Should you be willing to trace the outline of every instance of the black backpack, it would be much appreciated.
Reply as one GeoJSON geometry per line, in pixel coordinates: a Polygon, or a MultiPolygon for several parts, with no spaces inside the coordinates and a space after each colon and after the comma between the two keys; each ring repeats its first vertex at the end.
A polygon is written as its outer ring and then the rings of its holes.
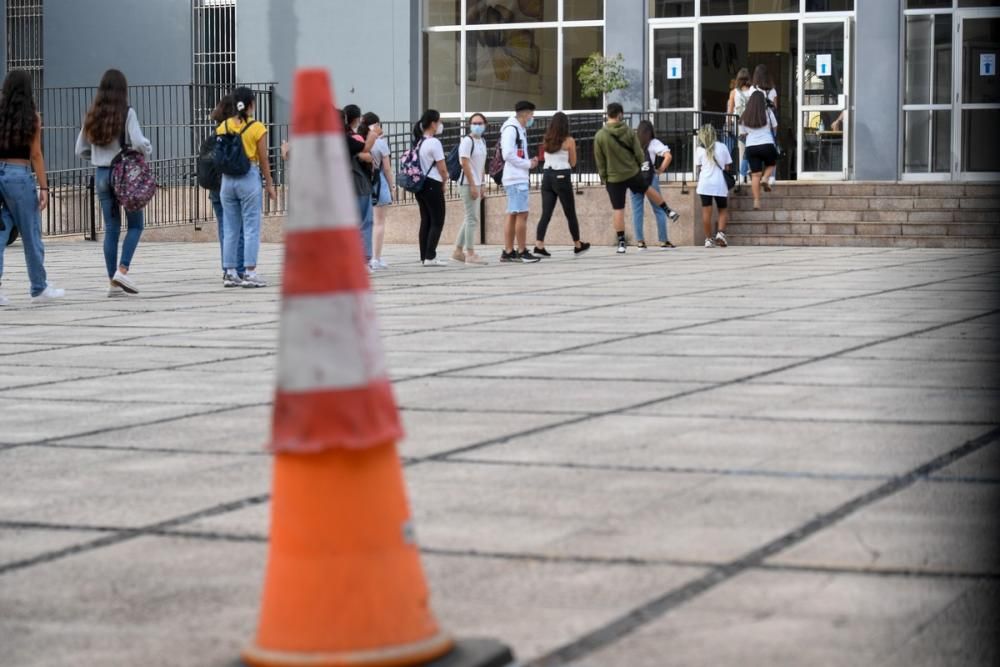
{"type": "Polygon", "coordinates": [[[217,135],[213,133],[205,138],[200,147],[196,163],[196,172],[198,185],[203,188],[212,191],[219,191],[221,188],[221,181],[222,175],[215,163],[214,154],[216,143],[217,135]]]}
{"type": "Polygon", "coordinates": [[[244,176],[250,171],[251,163],[243,145],[242,135],[257,121],[250,119],[238,133],[229,131],[228,119],[226,125],[226,133],[222,135],[217,135],[213,153],[213,161],[216,168],[221,174],[236,177],[244,176]]]}

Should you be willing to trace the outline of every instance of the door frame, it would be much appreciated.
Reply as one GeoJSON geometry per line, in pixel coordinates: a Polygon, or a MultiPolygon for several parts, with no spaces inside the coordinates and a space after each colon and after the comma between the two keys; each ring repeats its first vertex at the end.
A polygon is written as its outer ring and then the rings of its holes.
{"type": "Polygon", "coordinates": [[[964,23],[968,20],[1000,19],[1000,8],[966,8],[954,9],[953,22],[955,29],[953,36],[952,63],[953,67],[952,78],[952,90],[953,94],[951,148],[951,176],[954,181],[995,181],[1000,179],[1000,172],[973,172],[963,171],[962,164],[963,147],[962,142],[963,110],[1000,110],[1000,103],[967,103],[963,101],[964,75],[964,23]]]}
{"type": "Polygon", "coordinates": [[[799,20],[798,29],[797,80],[797,114],[794,118],[796,125],[796,172],[798,180],[829,180],[844,181],[849,180],[850,168],[852,130],[851,125],[852,55],[852,19],[848,17],[841,18],[810,17],[799,20]],[[838,25],[842,25],[844,33],[844,79],[842,87],[843,91],[837,104],[815,105],[805,106],[805,26],[810,25],[838,25]],[[843,154],[841,171],[804,171],[804,137],[803,116],[809,112],[834,112],[844,111],[842,147],[843,154]]]}

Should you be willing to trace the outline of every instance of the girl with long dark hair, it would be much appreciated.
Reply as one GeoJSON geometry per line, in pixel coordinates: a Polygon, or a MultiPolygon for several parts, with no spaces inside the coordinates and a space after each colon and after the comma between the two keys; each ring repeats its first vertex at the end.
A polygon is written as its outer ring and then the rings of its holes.
{"type": "Polygon", "coordinates": [[[778,156],[774,138],[778,125],[774,114],[768,106],[763,91],[755,90],[751,95],[741,119],[741,134],[746,134],[746,153],[750,168],[754,210],[760,209],[761,188],[768,192],[772,189],[768,181],[774,170],[778,156]]]}
{"type": "MultiPolygon", "coordinates": [[[[649,161],[651,177],[650,186],[662,195],[660,184],[660,177],[672,163],[672,153],[669,147],[657,138],[652,123],[648,120],[641,120],[637,127],[636,132],[640,145],[645,153],[644,157],[649,161]]],[[[646,250],[647,246],[644,239],[644,210],[647,196],[643,193],[630,192],[636,245],[640,251],[646,250]]],[[[661,250],[672,249],[676,246],[669,241],[668,219],[675,221],[679,218],[679,214],[668,206],[666,209],[651,204],[657,226],[658,238],[661,250]]]]}
{"type": "Polygon", "coordinates": [[[552,257],[545,248],[544,241],[548,225],[554,212],[557,199],[561,203],[574,245],[574,256],[578,256],[589,250],[590,244],[581,241],[579,223],[575,207],[575,200],[572,181],[572,171],[577,162],[576,141],[570,134],[569,121],[565,113],[557,112],[552,116],[543,139],[544,161],[543,177],[541,186],[542,214],[536,229],[536,243],[532,254],[543,257],[552,257]]]}
{"type": "Polygon", "coordinates": [[[369,266],[372,271],[383,270],[388,268],[382,257],[385,236],[386,208],[393,203],[394,177],[392,172],[391,151],[388,141],[382,134],[380,119],[374,112],[366,112],[362,117],[360,133],[366,140],[370,133],[376,133],[376,138],[370,149],[372,161],[372,192],[371,199],[373,207],[372,220],[372,246],[369,266]]]}
{"type": "Polygon", "coordinates": [[[465,213],[464,220],[456,239],[453,259],[468,266],[486,265],[488,262],[475,252],[475,239],[479,224],[479,208],[483,193],[487,148],[483,137],[487,127],[487,118],[481,113],[475,113],[469,118],[467,135],[461,139],[458,151],[462,172],[458,182],[459,190],[465,213]]]}
{"type": "MultiPolygon", "coordinates": [[[[48,285],[44,262],[44,246],[42,240],[41,213],[48,204],[48,188],[41,142],[42,123],[35,104],[30,73],[22,70],[11,70],[5,79],[0,97],[0,191],[2,223],[0,230],[0,279],[3,273],[3,256],[9,238],[16,227],[22,240],[33,303],[64,297],[64,290],[48,285]]],[[[0,291],[0,306],[8,305],[8,298],[0,291]]]]}
{"type": "Polygon", "coordinates": [[[446,211],[443,186],[448,178],[443,147],[437,136],[444,131],[438,110],[430,109],[425,111],[413,129],[414,142],[418,147],[421,167],[426,176],[423,187],[416,195],[420,211],[419,241],[422,266],[443,266],[447,263],[437,258],[437,247],[445,222],[446,211]]]}
{"type": "MultiPolygon", "coordinates": [[[[737,74],[735,85],[731,91],[726,113],[740,117],[743,113],[752,91],[750,72],[747,68],[741,68],[737,74]]],[[[749,174],[749,170],[745,155],[746,150],[745,141],[745,136],[740,133],[738,137],[739,161],[739,172],[741,179],[745,182],[749,174]]],[[[739,181],[734,192],[740,193],[740,185],[739,181]]]]}
{"type": "Polygon", "coordinates": [[[102,77],[95,98],[86,116],[76,143],[76,155],[83,159],[89,159],[95,168],[95,188],[101,207],[105,230],[103,250],[110,284],[109,297],[138,293],[139,289],[128,273],[142,233],[144,224],[143,211],[126,212],[127,228],[119,260],[118,245],[121,229],[121,209],[111,188],[111,164],[122,148],[122,138],[135,149],[141,151],[148,160],[152,153],[151,143],[143,134],[135,110],[130,107],[128,99],[128,85],[125,75],[117,69],[108,69],[102,77]]]}
{"type": "Polygon", "coordinates": [[[266,126],[254,119],[255,99],[253,91],[246,87],[237,87],[232,94],[235,106],[235,114],[219,125],[216,131],[218,135],[235,134],[241,137],[244,151],[250,162],[250,171],[240,177],[223,174],[220,195],[223,207],[224,227],[224,287],[236,287],[255,288],[264,287],[268,284],[256,271],[259,253],[263,206],[261,179],[263,174],[265,192],[273,200],[277,199],[269,164],[266,126]],[[238,240],[241,229],[244,237],[243,262],[246,266],[242,277],[237,273],[238,257],[238,240]]]}

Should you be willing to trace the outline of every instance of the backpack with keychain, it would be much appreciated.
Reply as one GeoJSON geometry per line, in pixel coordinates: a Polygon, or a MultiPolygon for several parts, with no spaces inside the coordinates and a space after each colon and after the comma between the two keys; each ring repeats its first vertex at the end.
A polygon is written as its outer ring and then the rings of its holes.
{"type": "Polygon", "coordinates": [[[257,121],[253,119],[246,122],[239,132],[231,132],[228,118],[225,122],[226,134],[216,135],[212,157],[215,167],[221,174],[236,177],[244,176],[250,171],[251,163],[243,144],[243,134],[257,121]]]}
{"type": "Polygon", "coordinates": [[[132,147],[127,137],[128,111],[120,140],[120,151],[112,160],[110,166],[110,182],[115,198],[128,213],[141,210],[148,204],[156,193],[157,185],[151,168],[142,152],[132,147]]]}

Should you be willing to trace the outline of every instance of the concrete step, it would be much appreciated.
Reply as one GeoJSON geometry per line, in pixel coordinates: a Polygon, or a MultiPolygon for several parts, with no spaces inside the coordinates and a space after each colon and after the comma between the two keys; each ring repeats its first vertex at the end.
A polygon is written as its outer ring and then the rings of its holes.
{"type": "Polygon", "coordinates": [[[959,223],[966,224],[991,223],[1000,220],[1000,209],[902,210],[857,210],[809,209],[786,206],[776,206],[775,200],[765,200],[763,209],[758,211],[740,204],[734,205],[732,199],[730,203],[732,222],[819,222],[842,223],[922,223],[945,224],[959,223]]]}
{"type": "Polygon", "coordinates": [[[804,246],[827,247],[890,247],[933,248],[1000,248],[1000,237],[942,236],[907,236],[885,235],[831,234],[763,234],[743,234],[734,229],[726,231],[732,246],[804,246]]]}
{"type": "Polygon", "coordinates": [[[756,235],[843,235],[850,234],[866,236],[937,236],[994,237],[1000,236],[1000,223],[960,224],[948,223],[854,223],[790,222],[747,222],[731,221],[728,228],[734,233],[756,235]]]}
{"type": "MultiPolygon", "coordinates": [[[[987,211],[997,214],[1000,210],[1000,198],[984,197],[945,198],[885,196],[879,197],[828,196],[824,197],[811,195],[805,196],[776,191],[772,193],[763,195],[762,204],[765,208],[773,210],[788,210],[829,211],[833,210],[854,211],[987,211]]],[[[752,210],[753,198],[747,193],[734,195],[729,198],[730,206],[735,210],[752,210]]]]}
{"type": "Polygon", "coordinates": [[[963,197],[985,197],[1000,198],[1000,184],[990,183],[867,183],[863,182],[835,183],[823,183],[796,181],[779,181],[776,187],[798,196],[811,196],[868,197],[881,196],[958,198],[963,197]]]}

